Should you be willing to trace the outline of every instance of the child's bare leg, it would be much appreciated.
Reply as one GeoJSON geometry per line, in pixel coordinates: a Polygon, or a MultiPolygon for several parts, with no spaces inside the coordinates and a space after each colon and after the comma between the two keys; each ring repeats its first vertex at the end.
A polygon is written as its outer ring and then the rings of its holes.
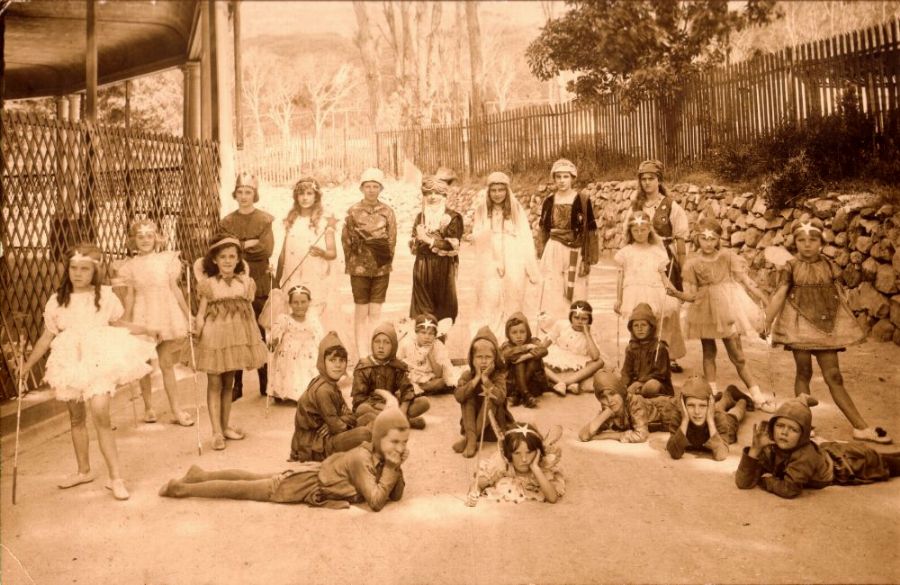
{"type": "Polygon", "coordinates": [[[357,349],[358,357],[360,360],[369,353],[368,346],[370,341],[368,337],[369,321],[369,304],[354,304],[354,325],[355,345],[357,349]]]}
{"type": "Polygon", "coordinates": [[[812,376],[812,356],[810,351],[800,350],[792,350],[796,370],[794,386],[795,386],[795,395],[798,396],[802,394],[810,395],[810,384],[812,376]]]}
{"type": "Polygon", "coordinates": [[[222,435],[224,430],[221,425],[222,415],[222,381],[221,374],[207,374],[208,381],[207,386],[207,402],[212,433],[214,437],[222,435]]]}
{"type": "MultiPolygon", "coordinates": [[[[162,377],[164,387],[172,414],[177,421],[181,421],[184,425],[192,417],[181,409],[177,394],[177,382],[173,366],[160,366],[162,377]]],[[[171,357],[175,352],[178,346],[171,342],[163,342],[157,346],[157,351],[161,363],[171,363],[171,357]]]]}
{"type": "Polygon", "coordinates": [[[741,399],[732,407],[725,412],[734,417],[739,424],[742,421],[746,413],[746,409],[747,405],[745,400],[741,399]]]}
{"type": "Polygon", "coordinates": [[[470,458],[474,456],[477,450],[478,428],[478,412],[476,412],[476,400],[473,396],[463,404],[464,441],[464,449],[463,453],[464,457],[470,458]]]}
{"type": "Polygon", "coordinates": [[[256,473],[239,469],[231,469],[207,471],[194,464],[183,477],[177,480],[182,483],[196,483],[214,481],[218,480],[225,481],[250,481],[262,479],[271,479],[275,473],[256,473]]]}
{"type": "Polygon", "coordinates": [[[407,413],[407,417],[410,419],[418,417],[428,411],[430,407],[430,403],[428,399],[420,396],[413,399],[410,403],[407,413]]]}
{"type": "Polygon", "coordinates": [[[701,339],[702,351],[703,356],[702,359],[704,375],[708,383],[715,383],[717,379],[716,358],[717,352],[716,339],[701,339]]]}
{"type": "Polygon", "coordinates": [[[232,389],[235,377],[235,372],[226,372],[221,375],[222,386],[221,393],[221,427],[224,431],[230,428],[229,422],[231,409],[233,401],[232,389]]]}
{"type": "Polygon", "coordinates": [[[144,422],[156,422],[156,415],[152,407],[152,390],[151,375],[148,374],[139,380],[139,384],[144,407],[144,422]]]}
{"type": "Polygon", "coordinates": [[[843,383],[843,378],[839,367],[838,354],[834,351],[816,351],[815,355],[826,383],[836,404],[854,428],[861,430],[869,427],[859,412],[843,383]]]}
{"type": "Polygon", "coordinates": [[[369,428],[365,427],[356,427],[333,436],[333,441],[332,446],[334,452],[341,452],[348,451],[363,443],[371,440],[371,432],[369,428]]]}
{"type": "Polygon", "coordinates": [[[87,428],[86,417],[87,411],[85,403],[82,401],[71,400],[66,402],[70,417],[71,432],[78,470],[78,473],[85,475],[90,474],[91,470],[89,458],[89,436],[87,428]]]}
{"type": "Polygon", "coordinates": [[[729,359],[734,365],[739,376],[745,384],[747,388],[751,388],[757,385],[747,364],[746,359],[742,350],[741,338],[736,335],[731,337],[722,339],[723,345],[725,346],[729,359]]]}
{"type": "Polygon", "coordinates": [[[569,384],[578,384],[577,389],[572,389],[577,392],[584,391],[593,391],[593,375],[603,367],[604,363],[602,359],[598,359],[587,363],[582,369],[568,374],[570,379],[569,384]]]}
{"type": "Polygon", "coordinates": [[[270,501],[272,493],[273,479],[274,473],[262,479],[213,480],[196,483],[184,483],[179,480],[172,480],[160,490],[159,495],[166,497],[196,497],[226,499],[262,501],[270,501]]]}
{"type": "Polygon", "coordinates": [[[109,406],[110,398],[108,394],[92,396],[90,403],[91,413],[97,434],[99,446],[108,468],[109,477],[112,481],[120,478],[120,469],[117,449],[113,432],[111,428],[109,406]]]}

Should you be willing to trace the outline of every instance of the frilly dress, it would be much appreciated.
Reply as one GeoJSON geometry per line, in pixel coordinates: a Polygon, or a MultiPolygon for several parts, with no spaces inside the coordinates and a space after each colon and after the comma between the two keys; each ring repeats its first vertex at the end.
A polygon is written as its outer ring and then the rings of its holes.
{"type": "Polygon", "coordinates": [[[153,370],[147,362],[156,355],[155,343],[131,334],[125,329],[108,325],[122,318],[125,309],[110,287],[104,285],[101,289],[99,310],[95,305],[94,291],[72,293],[68,305],[63,307],[58,304],[56,294],[50,297],[44,310],[44,327],[55,335],[50,345],[51,352],[46,365],[45,380],[53,389],[58,400],[88,400],[94,396],[103,394],[114,395],[117,386],[138,380],[153,370]]]}
{"type": "Polygon", "coordinates": [[[779,274],[779,287],[788,284],[788,295],[783,309],[773,324],[773,343],[784,345],[786,349],[839,351],[850,345],[862,342],[866,336],[837,289],[838,268],[820,256],[816,261],[808,262],[796,258],[788,262],[779,274]]]}
{"type": "Polygon", "coordinates": [[[180,252],[174,251],[165,251],[129,258],[118,271],[118,275],[126,284],[134,289],[134,303],[132,321],[137,324],[149,327],[160,332],[160,336],[163,341],[186,338],[188,330],[187,319],[170,284],[173,280],[177,281],[182,269],[182,265],[179,259],[180,252]]]}
{"type": "Polygon", "coordinates": [[[455,387],[461,374],[461,370],[453,365],[446,347],[441,341],[436,339],[430,346],[418,346],[414,332],[405,336],[399,343],[396,357],[404,362],[409,368],[407,373],[410,381],[415,386],[432,381],[439,376],[448,387],[455,387]]]}
{"type": "Polygon", "coordinates": [[[208,302],[203,327],[195,351],[197,370],[215,374],[238,370],[257,369],[266,363],[267,350],[261,338],[251,303],[255,293],[255,283],[247,274],[240,274],[232,277],[229,281],[219,276],[202,279],[198,285],[198,294],[208,302]]]}
{"type": "MultiPolygon", "coordinates": [[[[553,342],[548,348],[548,355],[543,358],[545,365],[560,371],[578,370],[585,366],[590,360],[587,341],[584,337],[583,332],[574,330],[570,322],[566,319],[555,322],[547,333],[547,337],[553,342]]],[[[601,359],[608,365],[608,359],[601,354],[601,359]]]]}
{"type": "Polygon", "coordinates": [[[307,314],[305,321],[297,321],[291,314],[277,316],[270,337],[280,339],[274,354],[273,368],[269,373],[268,391],[273,397],[297,401],[306,390],[311,380],[320,374],[316,367],[318,346],[324,335],[321,325],[315,316],[307,314]]]}
{"type": "Polygon", "coordinates": [[[697,299],[688,305],[685,321],[685,337],[689,339],[722,339],[736,335],[755,334],[763,328],[762,311],[749,296],[741,284],[735,280],[734,275],[746,274],[748,269],[746,261],[730,249],[720,249],[710,260],[699,254],[693,256],[687,261],[683,270],[683,281],[694,285],[697,289],[697,299]]]}
{"type": "MultiPolygon", "coordinates": [[[[504,458],[502,453],[498,450],[493,456],[480,462],[476,475],[476,482],[480,481],[489,485],[483,491],[484,495],[490,499],[499,502],[503,501],[517,503],[528,500],[542,502],[546,499],[534,474],[530,470],[523,474],[518,473],[511,464],[504,458]]],[[[545,453],[539,464],[547,480],[556,490],[559,497],[565,495],[565,481],[561,466],[561,448],[555,443],[545,444],[545,453]]]]}
{"type": "Polygon", "coordinates": [[[307,254],[313,245],[324,249],[326,244],[323,232],[330,230],[334,233],[334,228],[328,227],[326,217],[320,217],[318,229],[311,227],[309,217],[297,217],[291,227],[286,230],[282,253],[279,259],[279,280],[281,289],[286,292],[295,286],[301,284],[309,288],[312,297],[310,307],[315,315],[321,319],[327,307],[327,299],[336,270],[332,269],[332,261],[307,254]],[[302,260],[302,265],[298,266],[302,260]]]}
{"type": "Polygon", "coordinates": [[[665,308],[667,317],[676,314],[679,308],[679,302],[667,294],[660,275],[660,268],[665,269],[668,262],[668,257],[663,246],[650,244],[630,244],[615,252],[614,262],[623,269],[623,288],[621,314],[627,318],[638,303],[646,303],[650,305],[655,315],[660,315],[661,309],[665,308]]]}

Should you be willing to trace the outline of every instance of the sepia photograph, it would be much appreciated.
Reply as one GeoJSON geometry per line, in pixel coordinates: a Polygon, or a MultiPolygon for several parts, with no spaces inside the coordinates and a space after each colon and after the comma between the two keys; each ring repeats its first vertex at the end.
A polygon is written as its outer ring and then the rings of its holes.
{"type": "Polygon", "coordinates": [[[900,7],[896,0],[0,0],[0,582],[4,585],[314,585],[900,584],[900,7]]]}

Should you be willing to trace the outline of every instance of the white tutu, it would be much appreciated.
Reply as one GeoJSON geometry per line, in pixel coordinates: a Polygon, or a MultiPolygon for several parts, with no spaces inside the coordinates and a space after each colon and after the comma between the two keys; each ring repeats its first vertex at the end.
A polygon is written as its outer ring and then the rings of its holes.
{"type": "Polygon", "coordinates": [[[104,394],[114,395],[117,386],[137,380],[153,371],[147,361],[156,357],[155,344],[151,341],[131,335],[126,329],[109,326],[100,326],[87,329],[70,329],[60,332],[51,343],[51,353],[47,361],[45,380],[53,389],[58,400],[87,400],[94,396],[104,394]]]}
{"type": "Polygon", "coordinates": [[[586,355],[575,353],[562,348],[555,344],[548,347],[548,354],[543,359],[545,365],[560,371],[579,370],[585,366],[590,358],[586,355]]]}

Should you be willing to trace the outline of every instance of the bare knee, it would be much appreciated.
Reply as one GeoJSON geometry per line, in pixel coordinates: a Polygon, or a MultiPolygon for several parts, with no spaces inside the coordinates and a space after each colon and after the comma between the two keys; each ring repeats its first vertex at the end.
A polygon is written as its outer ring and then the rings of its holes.
{"type": "Polygon", "coordinates": [[[844,383],[843,377],[840,370],[834,369],[828,369],[823,372],[823,377],[825,381],[829,388],[838,387],[843,387],[844,383]]]}
{"type": "Polygon", "coordinates": [[[811,363],[796,363],[796,375],[799,379],[808,383],[811,380],[813,372],[811,363]]]}
{"type": "Polygon", "coordinates": [[[716,341],[713,339],[702,339],[701,342],[702,347],[703,357],[707,359],[714,359],[717,354],[717,350],[716,341]]]}
{"type": "Polygon", "coordinates": [[[68,408],[70,419],[70,424],[72,428],[81,428],[86,426],[86,420],[87,416],[86,411],[86,406],[84,402],[69,401],[68,408]]]}

